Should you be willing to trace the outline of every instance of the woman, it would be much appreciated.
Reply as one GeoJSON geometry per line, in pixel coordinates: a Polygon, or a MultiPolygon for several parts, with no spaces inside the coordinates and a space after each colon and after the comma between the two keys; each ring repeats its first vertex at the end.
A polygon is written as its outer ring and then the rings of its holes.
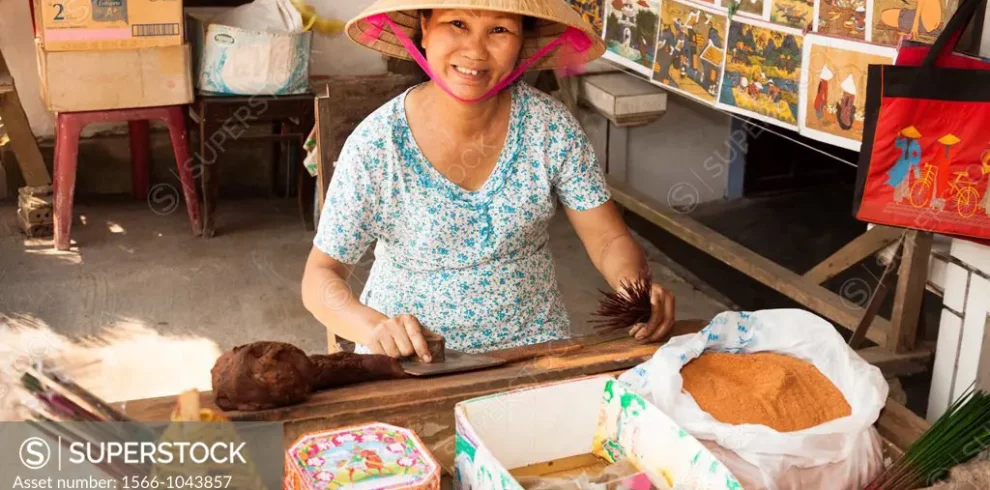
{"type": "MultiPolygon", "coordinates": [[[[449,348],[465,352],[481,352],[568,337],[569,326],[548,247],[547,226],[559,199],[595,266],[614,289],[635,279],[648,267],[643,252],[620,218],[591,146],[581,127],[561,103],[516,80],[528,68],[558,68],[570,62],[586,62],[602,54],[605,48],[590,26],[562,0],[467,0],[443,2],[447,9],[419,10],[425,0],[380,0],[346,27],[350,38],[392,56],[416,59],[432,80],[411,88],[374,112],[349,137],[338,160],[302,283],[305,307],[333,333],[355,342],[360,352],[402,357],[417,355],[430,362],[423,332],[441,334],[449,348]],[[357,299],[345,283],[350,269],[376,239],[375,261],[361,297],[357,299]]],[[[656,342],[671,329],[674,319],[674,298],[657,284],[652,286],[653,315],[647,323],[631,326],[630,336],[656,342]]]]}

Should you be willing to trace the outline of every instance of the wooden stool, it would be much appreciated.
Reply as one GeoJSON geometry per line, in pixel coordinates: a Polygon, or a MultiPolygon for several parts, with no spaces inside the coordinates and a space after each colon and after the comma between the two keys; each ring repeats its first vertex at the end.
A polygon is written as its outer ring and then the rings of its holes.
{"type": "MultiPolygon", "coordinates": [[[[302,166],[304,158],[302,146],[314,124],[314,93],[295,95],[269,96],[198,96],[190,115],[199,127],[199,140],[200,150],[197,165],[201,167],[204,207],[203,238],[214,237],[216,226],[216,211],[219,199],[220,181],[221,174],[218,160],[229,146],[247,140],[291,141],[298,143],[298,150],[290,163],[290,176],[294,171],[297,180],[299,206],[306,230],[313,230],[312,210],[314,195],[314,180],[302,166]],[[249,125],[268,123],[273,130],[267,135],[246,135],[249,125]]],[[[273,187],[278,168],[279,147],[276,143],[273,149],[273,187]]]]}
{"type": "Polygon", "coordinates": [[[194,180],[192,175],[185,122],[185,106],[164,106],[143,108],[78,112],[61,112],[57,114],[57,122],[54,167],[54,223],[55,249],[68,250],[70,246],[70,233],[73,216],[72,212],[77,166],[79,140],[82,129],[89,124],[100,122],[128,122],[129,126],[132,174],[132,193],[137,200],[147,198],[149,190],[149,120],[156,119],[165,121],[169,129],[175,158],[193,234],[199,236],[201,232],[201,224],[199,206],[194,180]]]}

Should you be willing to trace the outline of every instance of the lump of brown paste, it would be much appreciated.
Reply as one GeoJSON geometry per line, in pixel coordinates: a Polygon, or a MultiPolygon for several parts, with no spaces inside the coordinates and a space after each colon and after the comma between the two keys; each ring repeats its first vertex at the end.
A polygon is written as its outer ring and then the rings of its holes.
{"type": "Polygon", "coordinates": [[[401,367],[398,360],[384,355],[366,355],[343,352],[326,355],[314,355],[310,357],[316,368],[317,375],[314,380],[314,389],[319,390],[363,382],[381,380],[402,378],[407,376],[401,367]]]}
{"type": "Polygon", "coordinates": [[[224,410],[254,411],[292,405],[305,402],[313,391],[363,382],[407,377],[398,360],[382,355],[363,355],[344,352],[327,355],[308,356],[300,349],[290,344],[270,341],[261,341],[239,346],[220,356],[211,371],[215,405],[224,410]]]}
{"type": "Polygon", "coordinates": [[[307,399],[312,390],[312,381],[316,374],[315,367],[305,352],[291,344],[265,341],[238,346],[218,359],[211,371],[215,403],[224,410],[252,411],[300,403],[307,399]]]}

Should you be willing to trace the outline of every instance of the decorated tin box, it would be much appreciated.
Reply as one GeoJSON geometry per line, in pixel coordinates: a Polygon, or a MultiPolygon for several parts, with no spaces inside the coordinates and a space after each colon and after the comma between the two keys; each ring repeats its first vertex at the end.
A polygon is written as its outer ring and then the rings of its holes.
{"type": "Polygon", "coordinates": [[[412,431],[383,423],[364,425],[311,433],[303,436],[289,449],[286,459],[285,489],[306,490],[346,488],[350,490],[397,489],[439,490],[441,468],[422,442],[412,431]]]}

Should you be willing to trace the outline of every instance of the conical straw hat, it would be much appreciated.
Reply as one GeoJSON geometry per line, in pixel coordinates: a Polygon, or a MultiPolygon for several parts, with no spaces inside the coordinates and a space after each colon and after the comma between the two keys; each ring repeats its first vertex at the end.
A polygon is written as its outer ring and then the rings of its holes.
{"type": "Polygon", "coordinates": [[[386,27],[377,36],[367,35],[376,30],[366,19],[377,14],[386,14],[414,40],[421,30],[419,9],[462,9],[487,10],[525,15],[534,19],[534,24],[527,32],[520,55],[521,61],[528,58],[563,34],[568,27],[576,28],[586,34],[591,42],[591,47],[580,53],[574,53],[565,45],[560,46],[530,66],[529,70],[537,70],[558,68],[577,63],[586,63],[600,57],[606,50],[605,44],[588,22],[563,0],[379,0],[346,24],[345,31],[352,41],[396,58],[411,60],[412,58],[390,28],[386,27]]]}

